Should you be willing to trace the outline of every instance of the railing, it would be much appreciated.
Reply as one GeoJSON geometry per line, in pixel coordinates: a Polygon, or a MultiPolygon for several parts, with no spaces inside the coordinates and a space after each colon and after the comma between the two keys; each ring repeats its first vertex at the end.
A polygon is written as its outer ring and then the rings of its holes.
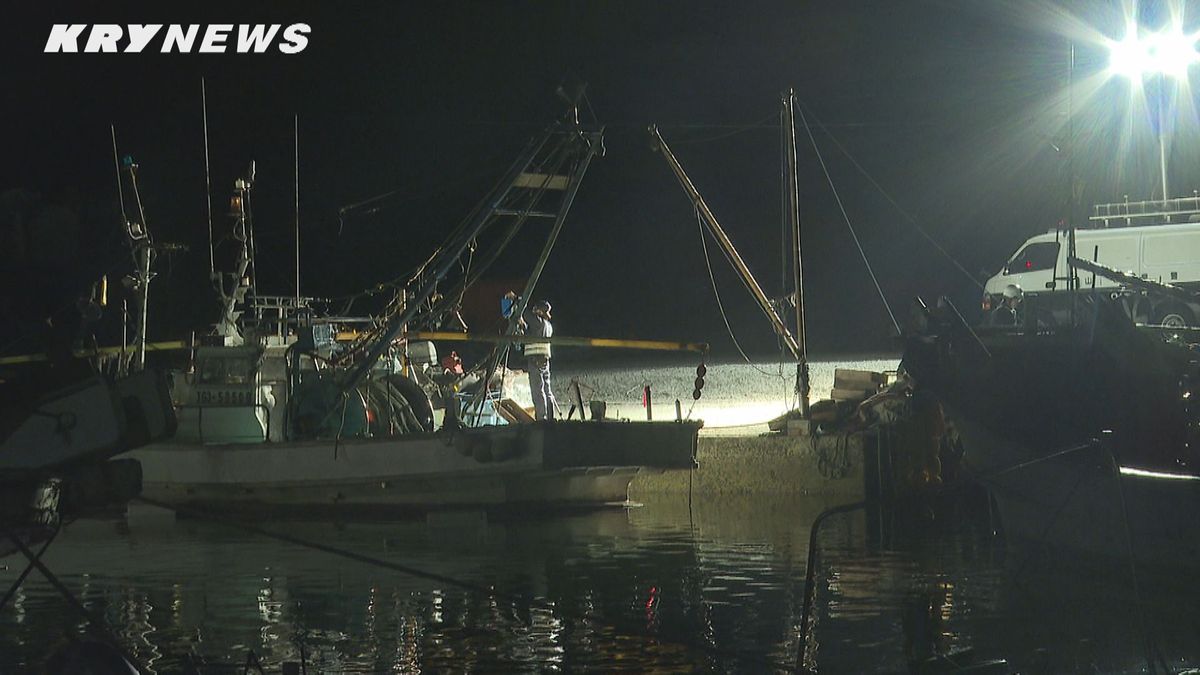
{"type": "Polygon", "coordinates": [[[310,319],[312,315],[312,309],[310,305],[312,298],[304,297],[299,298],[299,303],[294,296],[273,296],[259,295],[252,298],[250,309],[251,316],[244,316],[242,320],[255,322],[260,326],[270,326],[275,335],[286,336],[288,325],[303,319],[310,319]]]}
{"type": "Polygon", "coordinates": [[[1194,217],[1200,219],[1200,191],[1193,191],[1193,196],[1161,200],[1129,201],[1127,197],[1121,202],[1098,204],[1093,207],[1093,214],[1089,219],[1094,227],[1106,228],[1115,227],[1192,222],[1194,217]]]}

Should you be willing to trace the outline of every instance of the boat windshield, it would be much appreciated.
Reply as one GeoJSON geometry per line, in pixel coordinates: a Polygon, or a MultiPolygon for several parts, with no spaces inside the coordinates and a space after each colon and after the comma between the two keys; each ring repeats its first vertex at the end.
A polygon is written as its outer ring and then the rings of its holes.
{"type": "Polygon", "coordinates": [[[253,381],[254,370],[252,360],[245,358],[208,358],[200,361],[198,365],[199,383],[204,384],[245,384],[253,381]]]}

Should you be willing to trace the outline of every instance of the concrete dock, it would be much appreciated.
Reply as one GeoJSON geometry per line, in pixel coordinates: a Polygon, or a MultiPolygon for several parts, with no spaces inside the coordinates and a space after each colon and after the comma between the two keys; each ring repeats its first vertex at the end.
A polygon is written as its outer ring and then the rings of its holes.
{"type": "Polygon", "coordinates": [[[833,503],[850,502],[862,499],[864,492],[864,434],[833,434],[820,436],[701,436],[698,442],[698,466],[694,471],[678,470],[658,472],[643,471],[634,478],[629,490],[630,500],[637,501],[672,495],[687,495],[690,489],[694,496],[722,496],[760,494],[821,497],[833,503]]]}

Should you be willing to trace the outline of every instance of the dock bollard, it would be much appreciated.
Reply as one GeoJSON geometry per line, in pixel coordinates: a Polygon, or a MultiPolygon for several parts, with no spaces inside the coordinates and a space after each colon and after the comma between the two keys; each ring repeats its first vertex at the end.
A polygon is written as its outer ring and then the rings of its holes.
{"type": "Polygon", "coordinates": [[[653,421],[652,410],[652,394],[650,385],[645,385],[643,392],[643,403],[646,409],[647,421],[653,421]]]}

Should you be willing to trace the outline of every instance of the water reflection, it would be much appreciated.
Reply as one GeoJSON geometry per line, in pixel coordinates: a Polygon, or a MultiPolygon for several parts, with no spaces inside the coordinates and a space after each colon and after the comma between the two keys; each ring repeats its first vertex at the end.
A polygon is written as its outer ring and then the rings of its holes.
{"type": "MultiPolygon", "coordinates": [[[[639,508],[495,524],[472,514],[401,523],[270,523],[267,528],[496,589],[486,594],[442,585],[208,523],[181,520],[151,507],[134,507],[125,521],[82,521],[65,530],[45,561],[142,662],[157,672],[177,672],[195,664],[204,672],[239,672],[251,651],[271,670],[300,659],[325,672],[379,672],[579,670],[763,672],[792,669],[798,650],[809,524],[823,505],[809,501],[761,498],[650,502],[639,508]]],[[[822,533],[817,611],[807,658],[824,672],[904,671],[923,660],[1004,658],[1022,672],[1137,670],[1145,660],[1140,615],[1158,653],[1176,669],[1197,663],[1194,644],[1200,636],[1193,584],[1163,590],[1161,577],[1142,578],[1144,612],[1136,612],[1125,567],[1100,563],[1087,570],[1040,552],[1006,551],[984,523],[961,514],[930,527],[892,525],[884,538],[862,513],[833,518],[822,533]]],[[[37,668],[61,636],[81,634],[82,622],[46,584],[35,577],[0,613],[0,672],[37,668]]],[[[21,572],[17,559],[9,558],[0,578],[5,587],[21,572]]]]}

